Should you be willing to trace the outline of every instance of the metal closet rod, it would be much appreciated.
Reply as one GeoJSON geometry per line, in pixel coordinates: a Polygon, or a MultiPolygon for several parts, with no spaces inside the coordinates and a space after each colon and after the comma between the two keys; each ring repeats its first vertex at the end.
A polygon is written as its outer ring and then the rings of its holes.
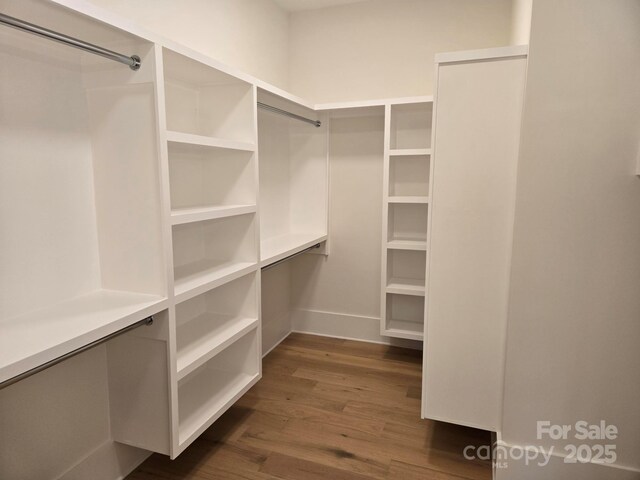
{"type": "Polygon", "coordinates": [[[321,243],[318,243],[305,249],[295,253],[277,261],[265,266],[260,269],[262,270],[266,270],[276,266],[293,258],[303,254],[307,252],[321,247],[321,243]]]}
{"type": "Polygon", "coordinates": [[[0,13],[0,23],[30,33],[70,46],[95,54],[114,61],[128,65],[133,70],[138,70],[141,65],[141,61],[140,57],[136,55],[128,56],[100,47],[66,35],[44,28],[10,16],[0,13]]]}
{"type": "Polygon", "coordinates": [[[261,102],[257,102],[258,107],[266,110],[298,120],[304,122],[314,125],[315,127],[319,127],[322,125],[321,121],[307,118],[293,113],[270,105],[261,102]]]}
{"type": "Polygon", "coordinates": [[[96,346],[143,325],[153,325],[153,316],[148,317],[99,339],[69,352],[63,355],[6,380],[0,383],[0,390],[15,383],[51,367],[69,358],[77,355],[96,346]]]}

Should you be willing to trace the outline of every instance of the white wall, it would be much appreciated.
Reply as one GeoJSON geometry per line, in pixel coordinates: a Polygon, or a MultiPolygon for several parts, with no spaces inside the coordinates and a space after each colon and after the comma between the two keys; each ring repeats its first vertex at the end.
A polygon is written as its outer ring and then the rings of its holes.
{"type": "Polygon", "coordinates": [[[384,121],[383,113],[381,109],[379,114],[361,117],[332,119],[329,126],[330,138],[330,255],[326,257],[319,255],[306,255],[293,262],[292,278],[293,298],[297,308],[334,312],[378,318],[380,305],[380,278],[381,222],[384,121]]]}
{"type": "Polygon", "coordinates": [[[433,94],[434,53],[509,45],[511,25],[511,0],[372,0],[372,1],[308,11],[293,12],[290,19],[290,91],[319,103],[335,101],[394,97],[433,94]]]}
{"type": "MultiPolygon", "coordinates": [[[[330,183],[330,210],[329,217],[330,253],[327,257],[313,254],[303,255],[291,261],[291,297],[294,330],[325,335],[360,339],[368,341],[385,342],[390,340],[380,336],[380,299],[383,155],[384,139],[384,118],[382,108],[356,116],[331,119],[329,127],[330,183]]],[[[413,345],[411,342],[393,342],[413,345]]]]}
{"type": "Polygon", "coordinates": [[[150,30],[252,75],[286,90],[288,86],[288,29],[289,15],[272,0],[89,0],[93,3],[127,18],[150,30]]]}
{"type": "MultiPolygon", "coordinates": [[[[626,478],[640,478],[640,207],[640,178],[635,175],[640,135],[640,3],[636,0],[535,0],[533,10],[530,56],[520,152],[511,282],[502,438],[509,444],[553,445],[550,441],[536,439],[536,423],[539,419],[567,425],[582,419],[594,423],[604,420],[620,429],[617,445],[618,465],[636,469],[635,473],[627,472],[626,478]]],[[[557,461],[559,470],[516,469],[500,472],[500,478],[526,479],[531,478],[595,479],[622,478],[622,471],[611,468],[587,475],[585,467],[573,468],[557,461]]],[[[570,439],[568,443],[587,443],[570,439]]]]}

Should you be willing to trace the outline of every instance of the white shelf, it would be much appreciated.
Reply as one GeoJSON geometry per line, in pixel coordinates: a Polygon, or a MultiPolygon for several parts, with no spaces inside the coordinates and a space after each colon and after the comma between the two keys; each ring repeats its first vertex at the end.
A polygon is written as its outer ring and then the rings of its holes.
{"type": "Polygon", "coordinates": [[[175,292],[176,302],[182,301],[238,278],[248,273],[257,269],[257,264],[252,262],[222,262],[211,260],[201,260],[175,268],[175,284],[174,288],[175,292]]]}
{"type": "Polygon", "coordinates": [[[401,204],[428,204],[431,199],[427,196],[389,196],[388,199],[388,203],[401,204]]]}
{"type": "Polygon", "coordinates": [[[221,206],[197,207],[174,209],[171,212],[171,225],[177,225],[194,222],[210,220],[252,213],[257,211],[256,205],[223,205],[221,206]]]}
{"type": "Polygon", "coordinates": [[[392,240],[387,242],[387,249],[398,250],[422,251],[426,251],[426,241],[406,240],[392,240]]]}
{"type": "Polygon", "coordinates": [[[207,382],[207,372],[196,373],[194,379],[189,379],[189,383],[180,389],[189,388],[189,393],[185,394],[181,392],[180,405],[180,411],[189,411],[187,415],[181,416],[179,430],[179,446],[187,446],[205,430],[245,393],[259,378],[259,374],[249,374],[241,372],[215,371],[215,383],[218,387],[213,393],[210,388],[199,389],[200,384],[207,382]]]}
{"type": "Polygon", "coordinates": [[[167,300],[160,296],[109,290],[99,290],[22,316],[3,320],[0,325],[0,381],[4,381],[81,347],[134,323],[165,308],[167,300]]]}
{"type": "Polygon", "coordinates": [[[388,323],[388,327],[382,331],[382,335],[390,336],[396,338],[400,338],[416,340],[423,340],[424,334],[423,335],[424,326],[421,324],[413,322],[397,320],[393,320],[388,323]]]}
{"type": "Polygon", "coordinates": [[[183,378],[250,331],[257,328],[258,322],[257,318],[239,318],[235,316],[209,313],[205,313],[179,326],[177,338],[177,368],[178,380],[183,378]]]}
{"type": "Polygon", "coordinates": [[[380,99],[363,100],[316,104],[314,109],[319,111],[330,110],[334,110],[360,108],[372,107],[390,105],[414,104],[419,103],[433,103],[433,96],[417,96],[413,97],[403,97],[380,99]]]}
{"type": "Polygon", "coordinates": [[[261,266],[266,266],[292,255],[321,242],[326,241],[328,235],[315,233],[291,233],[262,240],[261,245],[261,266]]]}
{"type": "Polygon", "coordinates": [[[419,279],[401,278],[393,277],[387,282],[386,291],[387,293],[419,296],[425,296],[425,279],[419,279]]]}
{"type": "Polygon", "coordinates": [[[389,149],[389,156],[424,156],[431,155],[432,151],[430,148],[424,148],[420,149],[389,149]]]}
{"type": "Polygon", "coordinates": [[[252,143],[226,139],[199,135],[172,131],[166,131],[166,137],[168,142],[184,144],[227,149],[247,151],[251,151],[252,152],[256,150],[256,146],[252,143]]]}

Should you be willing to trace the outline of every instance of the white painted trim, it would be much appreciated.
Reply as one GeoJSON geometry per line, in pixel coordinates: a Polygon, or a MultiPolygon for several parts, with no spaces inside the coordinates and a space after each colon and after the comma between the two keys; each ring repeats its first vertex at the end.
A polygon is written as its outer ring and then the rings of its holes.
{"type": "Polygon", "coordinates": [[[442,53],[436,54],[435,59],[435,64],[474,61],[493,60],[501,58],[508,58],[528,55],[529,45],[518,45],[516,46],[501,47],[495,48],[463,51],[442,53]]]}
{"type": "Polygon", "coordinates": [[[59,480],[84,480],[88,478],[95,480],[122,480],[152,455],[152,452],[138,448],[132,447],[109,440],[91,452],[84,458],[78,462],[56,479],[59,480]]]}
{"type": "Polygon", "coordinates": [[[291,314],[293,327],[293,331],[297,333],[303,333],[321,336],[395,346],[421,350],[423,342],[380,336],[380,318],[322,311],[298,309],[294,309],[291,314]]]}

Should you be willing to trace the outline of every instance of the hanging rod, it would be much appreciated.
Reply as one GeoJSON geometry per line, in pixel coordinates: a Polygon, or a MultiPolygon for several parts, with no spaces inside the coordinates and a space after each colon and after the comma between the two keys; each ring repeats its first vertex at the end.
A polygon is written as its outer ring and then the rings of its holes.
{"type": "Polygon", "coordinates": [[[298,120],[304,122],[314,125],[315,127],[319,127],[322,125],[321,121],[307,118],[293,113],[270,105],[261,102],[257,102],[258,107],[266,110],[298,120]]]}
{"type": "Polygon", "coordinates": [[[0,23],[30,33],[70,46],[101,56],[108,59],[128,65],[133,70],[138,70],[141,65],[141,61],[140,57],[136,55],[128,56],[91,44],[83,41],[15,18],[0,13],[0,23]]]}
{"type": "Polygon", "coordinates": [[[94,341],[51,360],[47,362],[8,379],[0,383],[0,390],[15,383],[51,367],[69,358],[77,355],[96,346],[143,325],[153,325],[153,316],[148,317],[94,341]]]}
{"type": "Polygon", "coordinates": [[[264,270],[263,271],[278,265],[293,258],[305,253],[311,250],[315,249],[320,248],[321,244],[322,243],[318,243],[305,249],[288,256],[270,264],[262,267],[261,270],[264,270]]]}

